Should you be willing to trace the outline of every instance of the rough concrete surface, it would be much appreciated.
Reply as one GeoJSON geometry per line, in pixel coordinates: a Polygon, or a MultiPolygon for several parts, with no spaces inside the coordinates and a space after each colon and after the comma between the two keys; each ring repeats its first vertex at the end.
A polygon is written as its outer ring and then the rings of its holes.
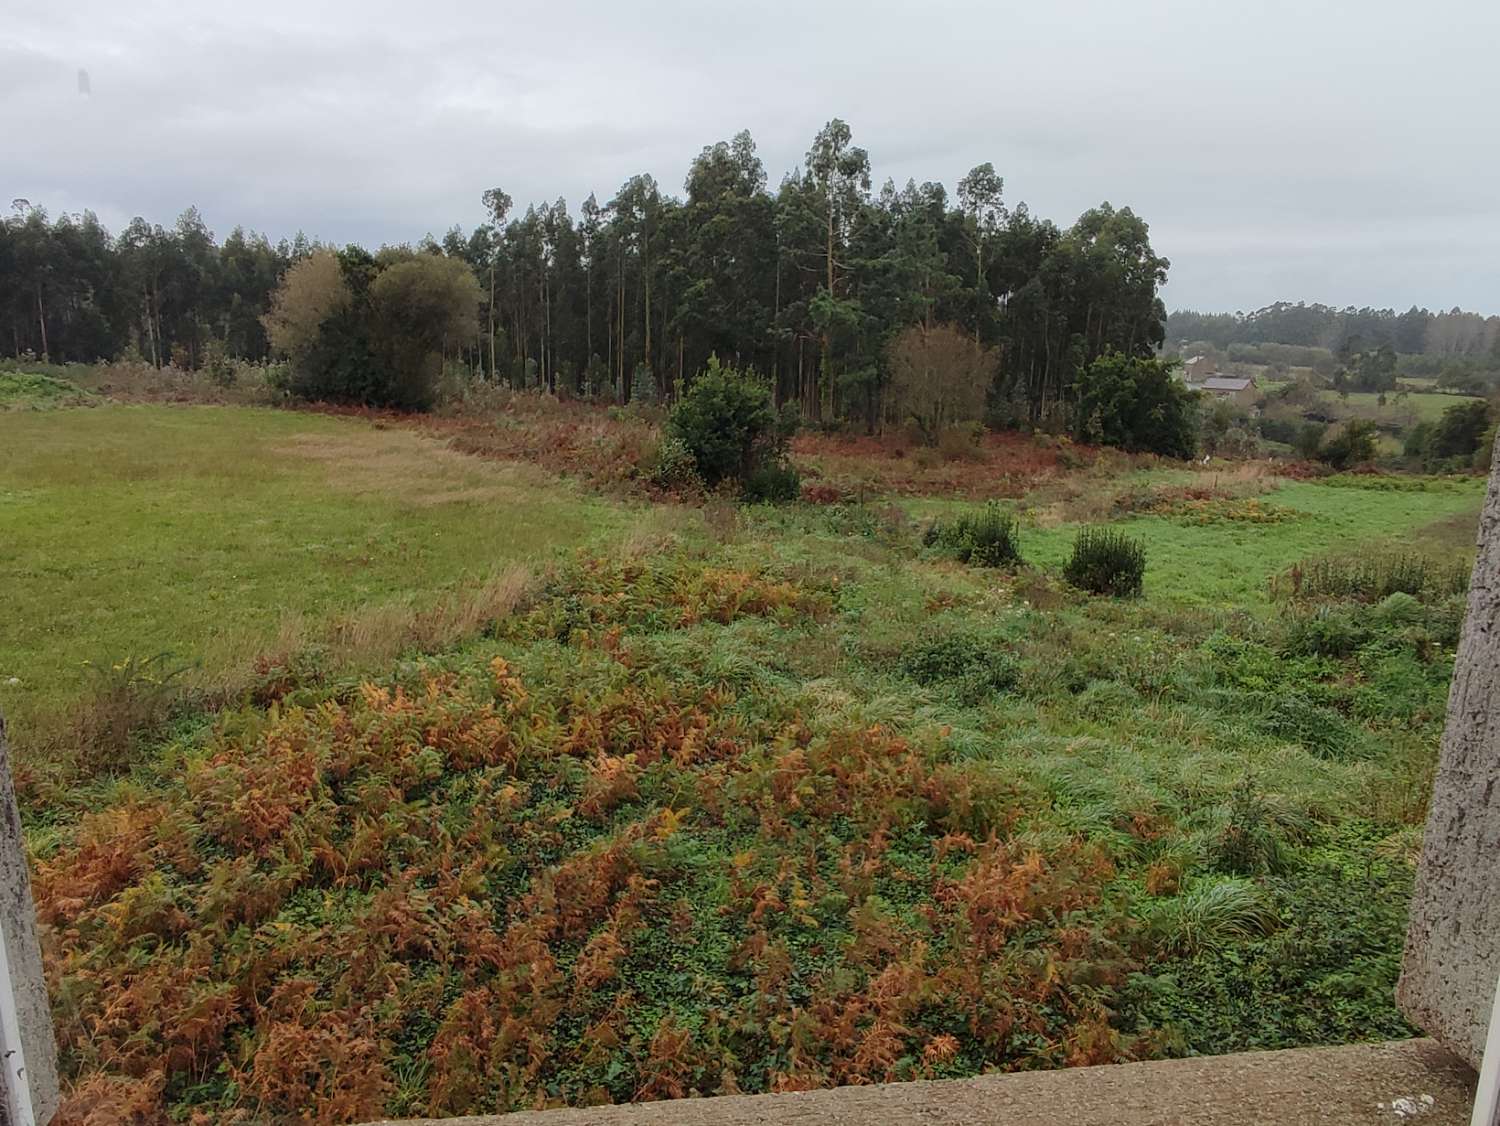
{"type": "MultiPolygon", "coordinates": [[[[49,1122],[59,1104],[54,1037],[37,936],[34,905],[31,895],[26,850],[10,775],[4,718],[0,715],[0,933],[5,945],[5,960],[12,980],[32,1109],[38,1122],[49,1122]]],[[[14,1046],[6,1041],[2,1045],[8,1057],[14,1046]]],[[[4,1061],[7,1077],[10,1073],[9,1057],[4,1061]]],[[[6,1116],[0,1104],[0,1120],[6,1116]]],[[[0,1028],[0,1041],[7,1040],[0,1028]]]]}
{"type": "Polygon", "coordinates": [[[1466,1126],[1474,1095],[1473,1072],[1434,1042],[1426,1039],[1319,1049],[1307,1049],[984,1076],[968,1080],[916,1082],[778,1095],[743,1096],[436,1120],[446,1126],[810,1126],[815,1123],[860,1126],[1251,1126],[1258,1124],[1367,1124],[1417,1122],[1427,1126],[1466,1126]]]}
{"type": "Polygon", "coordinates": [[[1466,617],[1456,657],[1440,757],[1423,842],[1397,1000],[1409,1020],[1477,1068],[1481,1059],[1500,966],[1500,768],[1500,552],[1500,447],[1498,443],[1479,529],[1479,550],[1473,570],[1466,617]]]}

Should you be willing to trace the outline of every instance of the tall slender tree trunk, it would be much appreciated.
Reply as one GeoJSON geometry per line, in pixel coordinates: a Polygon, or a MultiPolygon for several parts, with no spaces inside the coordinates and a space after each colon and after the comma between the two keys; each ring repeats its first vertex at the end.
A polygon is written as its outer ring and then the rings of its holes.
{"type": "Polygon", "coordinates": [[[145,324],[152,365],[156,368],[160,367],[155,318],[149,288],[145,294],[145,306],[143,311],[145,315],[145,324]]]}
{"type": "Polygon", "coordinates": [[[773,365],[773,381],[778,390],[778,401],[782,393],[780,379],[780,361],[782,354],[776,336],[779,325],[779,316],[781,297],[781,244],[779,227],[776,233],[776,263],[772,329],[773,365]]]}
{"type": "Polygon", "coordinates": [[[39,282],[36,287],[36,302],[40,333],[43,361],[48,362],[50,353],[48,340],[45,313],[41,286],[39,282]]]}
{"type": "MultiPolygon", "coordinates": [[[[823,414],[823,399],[831,394],[831,335],[826,326],[821,334],[820,383],[814,390],[814,419],[821,421],[823,414]]],[[[835,299],[835,231],[834,204],[831,196],[828,200],[826,228],[826,285],[830,300],[835,299]]]]}
{"type": "MultiPolygon", "coordinates": [[[[495,278],[495,266],[492,254],[490,264],[490,294],[488,319],[489,341],[489,376],[491,383],[497,379],[495,355],[495,297],[496,293],[495,278]]],[[[481,364],[484,359],[481,353],[481,364]]]]}
{"type": "Polygon", "coordinates": [[[159,369],[169,357],[166,353],[166,346],[162,331],[161,322],[159,284],[153,284],[152,291],[152,307],[155,320],[156,352],[156,365],[159,369]]]}
{"type": "Polygon", "coordinates": [[[976,235],[976,303],[975,344],[977,353],[981,347],[981,329],[985,304],[984,297],[982,244],[976,235]]]}
{"type": "Polygon", "coordinates": [[[647,229],[643,223],[642,234],[642,268],[644,299],[644,364],[649,374],[652,372],[652,345],[651,300],[649,251],[649,235],[647,229]]]}

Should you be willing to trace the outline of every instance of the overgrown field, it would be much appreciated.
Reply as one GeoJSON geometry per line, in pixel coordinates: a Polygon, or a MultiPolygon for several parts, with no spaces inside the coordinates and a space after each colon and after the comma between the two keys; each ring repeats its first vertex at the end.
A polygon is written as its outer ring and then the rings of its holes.
{"type": "MultiPolygon", "coordinates": [[[[0,413],[0,573],[7,605],[0,631],[0,705],[23,740],[56,731],[80,696],[130,672],[112,666],[174,654],[141,673],[148,677],[197,662],[203,683],[216,684],[256,653],[320,627],[324,619],[361,612],[347,627],[368,634],[392,627],[399,606],[427,607],[461,580],[468,591],[543,552],[623,528],[632,517],[617,506],[588,498],[533,467],[468,459],[413,431],[304,413],[236,408],[107,405],[94,408],[0,413]]],[[[4,375],[0,379],[44,381],[50,377],[4,375]]]]}
{"type": "MultiPolygon", "coordinates": [[[[933,496],[920,474],[866,501],[681,511],[650,533],[565,551],[490,611],[371,670],[339,664],[319,637],[293,638],[255,666],[238,700],[218,710],[180,712],[121,760],[27,783],[24,799],[72,1121],[356,1119],[774,1090],[1406,1035],[1392,999],[1418,835],[1436,753],[1481,488],[1475,481],[1346,477],[1308,483],[1168,469],[992,451],[993,526],[1013,528],[1023,563],[990,568],[945,530],[978,508],[933,496]],[[1106,524],[1141,540],[1147,557],[1143,598],[1089,597],[1059,580],[1060,563],[1080,526],[1106,524]]],[[[432,440],[344,420],[195,411],[142,416],[157,427],[256,426],[264,459],[213,495],[254,497],[228,526],[267,516],[315,483],[330,496],[285,529],[356,513],[426,532],[344,602],[424,588],[399,573],[458,578],[509,543],[480,519],[506,520],[537,549],[619,518],[546,480],[522,490],[500,462],[439,454],[432,440]],[[386,470],[370,450],[420,442],[386,470]],[[264,494],[287,471],[301,488],[264,494]],[[297,443],[341,451],[321,462],[297,443]],[[434,489],[455,507],[419,504],[434,489]]],[[[290,582],[331,590],[364,572],[305,566],[275,585],[215,586],[226,612],[266,613],[290,582]]],[[[154,484],[189,504],[198,471],[180,448],[140,484],[116,471],[113,491],[144,505],[154,484]]],[[[41,441],[5,471],[66,498],[79,465],[41,441]]],[[[824,442],[822,479],[880,481],[891,469],[824,442]]],[[[113,569],[106,536],[70,533],[71,566],[113,569]]],[[[72,518],[105,510],[110,489],[93,477],[72,518]]],[[[189,543],[211,520],[202,514],[160,527],[189,543]]],[[[107,425],[80,438],[113,457],[107,425]]],[[[198,575],[230,568],[247,542],[198,575]]]]}

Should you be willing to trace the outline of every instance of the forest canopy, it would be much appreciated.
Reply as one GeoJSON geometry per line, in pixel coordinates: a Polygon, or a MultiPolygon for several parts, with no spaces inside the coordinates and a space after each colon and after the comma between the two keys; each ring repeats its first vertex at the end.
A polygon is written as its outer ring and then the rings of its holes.
{"type": "Polygon", "coordinates": [[[1166,327],[1169,342],[1202,342],[1227,351],[1234,344],[1274,344],[1349,353],[1387,348],[1397,354],[1485,358],[1500,355],[1500,316],[1485,316],[1456,308],[1435,313],[1415,306],[1402,313],[1391,309],[1355,308],[1280,301],[1249,313],[1203,313],[1187,309],[1171,312],[1166,327]]]}
{"type": "MultiPolygon", "coordinates": [[[[951,325],[986,357],[982,399],[992,422],[1062,421],[1076,398],[1078,374],[1107,351],[1147,357],[1165,340],[1166,312],[1158,296],[1169,263],[1151,248],[1147,224],[1129,209],[1100,204],[1066,228],[1003,200],[1003,178],[987,163],[964,175],[953,198],[941,182],[871,185],[869,158],[844,122],[835,118],[814,137],[803,163],[772,189],[749,133],[705,147],[691,165],[678,196],[647,174],[632,176],[606,202],[591,193],[574,213],[562,199],[514,210],[501,187],[479,193],[489,219],[468,232],[457,226],[412,248],[331,248],[303,236],[279,243],[237,227],[220,243],[192,207],[168,229],[139,218],[113,235],[89,212],[56,216],[22,202],[0,227],[0,348],[62,362],[132,357],[194,369],[219,354],[260,362],[278,350],[295,362],[317,344],[341,348],[345,367],[397,356],[402,319],[374,311],[386,299],[429,290],[382,277],[418,254],[460,263],[475,283],[472,291],[453,276],[425,279],[448,293],[474,296],[473,313],[422,319],[416,351],[463,365],[480,378],[626,401],[636,386],[670,390],[704,368],[710,356],[769,377],[777,403],[794,403],[806,422],[846,420],[873,427],[903,408],[887,401],[894,345],[906,328],[951,325]],[[338,256],[340,280],[324,256],[314,275],[292,270],[320,253],[338,256]],[[334,331],[318,344],[305,332],[308,322],[334,331]],[[331,304],[295,309],[297,292],[331,304]]],[[[386,383],[345,372],[305,388],[310,393],[377,400],[386,383]]]]}

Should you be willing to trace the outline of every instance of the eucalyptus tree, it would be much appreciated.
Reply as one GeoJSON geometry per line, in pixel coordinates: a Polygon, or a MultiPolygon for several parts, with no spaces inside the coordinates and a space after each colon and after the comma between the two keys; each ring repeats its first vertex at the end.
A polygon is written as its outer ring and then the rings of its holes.
{"type": "Polygon", "coordinates": [[[1004,222],[1003,181],[989,161],[976,166],[959,181],[958,190],[963,236],[973,258],[974,296],[974,334],[976,348],[980,347],[983,333],[994,305],[985,271],[987,249],[995,243],[1004,222]]]}
{"type": "Polygon", "coordinates": [[[805,159],[805,182],[810,190],[802,193],[799,199],[816,207],[823,235],[823,292],[810,307],[821,337],[820,388],[816,401],[818,416],[833,413],[833,368],[832,341],[835,328],[849,323],[853,312],[840,304],[848,267],[845,254],[851,230],[870,191],[869,157],[865,150],[852,144],[852,132],[845,122],[835,117],[816,135],[805,159]]]}
{"type": "Polygon", "coordinates": [[[694,371],[713,353],[740,366],[770,367],[772,358],[776,257],[775,204],[766,191],[766,173],[749,132],[741,132],[731,139],[706,147],[693,162],[685,181],[686,198],[678,227],[680,242],[672,270],[676,295],[675,325],[680,350],[689,353],[694,371]]]}
{"type": "Polygon", "coordinates": [[[596,360],[593,331],[596,266],[601,258],[604,210],[599,204],[595,195],[592,191],[581,205],[578,229],[581,258],[584,271],[585,345],[583,369],[587,378],[592,381],[596,360]]]}
{"type": "Polygon", "coordinates": [[[496,276],[497,260],[502,244],[500,233],[504,229],[505,220],[512,206],[512,198],[498,186],[484,191],[480,197],[489,217],[491,234],[488,240],[488,269],[489,285],[488,324],[489,374],[492,381],[496,378],[495,342],[496,338],[496,276]]]}
{"type": "MultiPolygon", "coordinates": [[[[641,362],[654,377],[652,326],[652,243],[654,232],[660,221],[663,202],[656,180],[650,174],[638,174],[626,181],[609,204],[621,246],[630,248],[638,276],[643,308],[641,321],[643,337],[641,362]]],[[[619,390],[622,398],[628,394],[624,353],[622,349],[619,390]]],[[[621,315],[623,328],[624,278],[622,270],[621,279],[621,315]]]]}

